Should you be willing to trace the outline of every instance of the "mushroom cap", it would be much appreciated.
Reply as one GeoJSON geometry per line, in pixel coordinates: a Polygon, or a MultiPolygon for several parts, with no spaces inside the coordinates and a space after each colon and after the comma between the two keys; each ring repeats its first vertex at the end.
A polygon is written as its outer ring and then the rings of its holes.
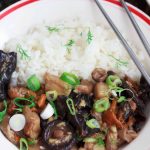
{"type": "Polygon", "coordinates": [[[50,122],[46,127],[43,134],[43,138],[45,143],[47,147],[47,148],[57,150],[68,150],[72,147],[73,147],[76,141],[75,138],[75,133],[72,127],[67,123],[63,121],[59,120],[55,120],[51,122],[50,122]]]}

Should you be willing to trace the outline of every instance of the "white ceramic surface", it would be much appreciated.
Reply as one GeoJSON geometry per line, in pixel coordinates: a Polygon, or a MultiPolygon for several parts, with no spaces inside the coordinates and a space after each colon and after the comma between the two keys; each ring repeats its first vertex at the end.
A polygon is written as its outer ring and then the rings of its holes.
{"type": "MultiPolygon", "coordinates": [[[[68,18],[69,19],[78,17],[83,20],[88,20],[94,22],[100,22],[108,26],[107,22],[95,4],[93,0],[38,0],[34,2],[19,8],[14,11],[12,11],[15,7],[22,4],[34,0],[24,0],[20,2],[13,5],[0,13],[0,27],[0,49],[3,49],[5,42],[9,39],[23,33],[27,31],[29,27],[42,22],[51,22],[60,20],[68,18]],[[2,17],[6,12],[10,12],[11,9],[11,13],[7,14],[3,19],[2,17]]],[[[100,0],[100,1],[105,9],[111,17],[115,23],[122,33],[127,35],[127,38],[135,44],[139,50],[144,50],[142,45],[127,16],[124,11],[121,7],[110,2],[104,0],[100,0]]],[[[136,139],[129,145],[124,148],[124,150],[150,150],[150,116],[146,124],[137,139],[136,139]]],[[[135,17],[148,40],[150,43],[150,18],[143,13],[139,10],[132,6],[131,7],[132,9],[142,16],[146,18],[147,22],[146,22],[138,16],[134,14],[135,17]]],[[[5,150],[17,150],[17,148],[10,143],[3,135],[0,131],[0,149],[5,150]]],[[[148,62],[146,67],[148,70],[148,62]]],[[[148,61],[149,63],[148,58],[144,58],[148,61]]],[[[150,72],[150,68],[148,71],[150,72]]],[[[149,117],[149,113],[148,114],[149,117]]]]}

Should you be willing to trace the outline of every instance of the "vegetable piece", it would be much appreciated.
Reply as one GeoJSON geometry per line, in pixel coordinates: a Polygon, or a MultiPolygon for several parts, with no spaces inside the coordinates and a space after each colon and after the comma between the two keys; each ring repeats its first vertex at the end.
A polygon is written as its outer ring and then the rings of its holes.
{"type": "Polygon", "coordinates": [[[33,139],[37,139],[41,132],[40,122],[40,118],[39,116],[36,112],[32,112],[30,108],[27,106],[26,105],[23,109],[23,113],[25,117],[26,121],[26,122],[23,132],[24,130],[24,134],[28,137],[33,139]]]}
{"type": "Polygon", "coordinates": [[[93,34],[90,30],[90,28],[87,34],[87,43],[90,44],[92,42],[93,38],[93,34]]]}
{"type": "Polygon", "coordinates": [[[56,108],[56,107],[53,101],[50,101],[50,103],[54,110],[54,113],[55,117],[53,118],[57,119],[58,118],[58,114],[56,108]]]}
{"type": "Polygon", "coordinates": [[[71,86],[65,82],[60,79],[56,76],[46,73],[44,77],[45,79],[45,91],[55,91],[59,94],[57,95],[64,95],[68,96],[70,94],[71,90],[71,86]]]}
{"type": "Polygon", "coordinates": [[[123,124],[117,119],[116,114],[115,115],[117,102],[116,100],[112,100],[112,103],[109,109],[103,113],[102,118],[103,121],[107,123],[107,124],[111,126],[116,125],[118,129],[119,128],[123,128],[123,124]]]}
{"type": "Polygon", "coordinates": [[[25,50],[19,43],[16,48],[17,52],[19,52],[20,55],[22,60],[29,60],[30,58],[30,57],[27,52],[27,50],[25,50]]]}
{"type": "Polygon", "coordinates": [[[2,101],[7,98],[8,85],[10,81],[12,74],[15,70],[17,61],[17,54],[13,52],[9,53],[6,53],[1,50],[0,51],[0,101],[2,101]]]}
{"type": "Polygon", "coordinates": [[[28,98],[29,99],[25,98],[15,98],[14,101],[15,105],[21,108],[24,108],[26,106],[30,107],[30,108],[35,106],[35,102],[34,102],[32,97],[28,98]],[[21,102],[24,102],[22,101],[29,103],[31,104],[21,104],[21,102]]]}
{"type": "Polygon", "coordinates": [[[125,96],[123,96],[119,97],[120,98],[116,101],[119,103],[123,102],[127,99],[126,98],[125,96]]]}
{"type": "Polygon", "coordinates": [[[25,138],[21,138],[20,141],[20,150],[28,150],[28,143],[26,139],[25,138]]]}
{"type": "Polygon", "coordinates": [[[88,137],[84,139],[83,142],[85,142],[96,143],[97,141],[97,139],[92,137],[88,137]]]}
{"type": "Polygon", "coordinates": [[[109,75],[106,80],[107,85],[111,88],[115,88],[116,87],[120,84],[122,84],[122,82],[120,78],[118,76],[114,75],[109,75]]]}
{"type": "Polygon", "coordinates": [[[72,39],[70,39],[65,45],[69,54],[71,53],[71,48],[75,43],[76,42],[72,39]]]}
{"type": "Polygon", "coordinates": [[[60,77],[60,79],[69,84],[73,86],[73,87],[80,84],[80,80],[79,79],[76,75],[72,73],[64,72],[60,77]]]}
{"type": "Polygon", "coordinates": [[[80,85],[77,85],[75,88],[75,92],[79,92],[77,93],[81,92],[79,93],[89,94],[93,91],[93,87],[94,87],[92,82],[87,80],[82,80],[80,85]]]}
{"type": "Polygon", "coordinates": [[[56,150],[66,149],[67,150],[71,149],[72,147],[75,143],[75,133],[72,127],[67,123],[63,121],[59,120],[55,120],[51,122],[46,126],[46,127],[43,134],[43,138],[45,143],[47,147],[46,147],[47,149],[56,150]]]}
{"type": "Polygon", "coordinates": [[[96,83],[94,90],[94,95],[96,99],[100,99],[106,97],[108,97],[109,92],[109,88],[107,84],[103,82],[100,82],[96,83]]]}
{"type": "Polygon", "coordinates": [[[97,120],[95,119],[91,119],[87,121],[86,120],[86,125],[90,128],[94,129],[95,128],[100,128],[100,126],[97,120]]]}
{"type": "Polygon", "coordinates": [[[40,98],[37,103],[39,107],[40,108],[44,108],[46,101],[46,95],[44,94],[43,93],[40,97],[40,98]]]}
{"type": "Polygon", "coordinates": [[[61,30],[57,27],[46,26],[46,27],[50,33],[55,32],[59,32],[61,30]]]}
{"type": "Polygon", "coordinates": [[[102,82],[106,79],[107,75],[107,74],[106,70],[105,70],[101,68],[95,68],[92,73],[91,75],[92,75],[93,80],[95,80],[97,82],[102,82]]]}
{"type": "Polygon", "coordinates": [[[71,114],[71,115],[75,115],[76,114],[76,110],[75,109],[73,100],[70,98],[69,97],[66,101],[66,103],[71,114]]]}
{"type": "Polygon", "coordinates": [[[4,110],[0,112],[0,122],[2,122],[6,114],[7,110],[7,103],[5,99],[3,102],[4,106],[4,110]]]}
{"type": "Polygon", "coordinates": [[[36,98],[37,97],[36,93],[24,87],[10,87],[8,90],[8,95],[11,99],[15,99],[17,97],[22,98],[34,96],[32,97],[36,98]]]}
{"type": "Polygon", "coordinates": [[[127,67],[129,63],[127,61],[116,58],[112,55],[109,54],[108,56],[110,56],[115,62],[116,69],[117,67],[119,69],[121,67],[127,67]]]}
{"type": "Polygon", "coordinates": [[[50,91],[46,92],[46,97],[48,101],[52,101],[50,100],[55,101],[57,99],[58,95],[57,91],[50,91]]]}
{"type": "Polygon", "coordinates": [[[14,115],[10,118],[9,123],[11,129],[17,132],[22,130],[24,128],[26,121],[24,115],[20,114],[16,114],[14,115]]]}
{"type": "Polygon", "coordinates": [[[38,140],[32,139],[27,139],[29,145],[34,145],[38,143],[38,140]]]}
{"type": "Polygon", "coordinates": [[[27,86],[30,90],[34,91],[38,91],[40,88],[41,87],[39,79],[35,76],[37,75],[32,75],[32,76],[28,78],[27,82],[27,86]]]}
{"type": "Polygon", "coordinates": [[[106,98],[98,100],[94,103],[93,107],[96,112],[103,112],[109,109],[110,105],[110,103],[108,99],[106,98]]]}
{"type": "Polygon", "coordinates": [[[47,104],[47,105],[43,111],[42,111],[40,115],[43,120],[46,120],[51,117],[54,113],[54,111],[53,107],[49,104],[47,104]]]}

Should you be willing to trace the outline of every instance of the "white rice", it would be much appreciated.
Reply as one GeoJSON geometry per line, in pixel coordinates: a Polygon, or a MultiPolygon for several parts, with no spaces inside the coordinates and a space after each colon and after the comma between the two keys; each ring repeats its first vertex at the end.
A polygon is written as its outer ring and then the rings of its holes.
{"type": "MultiPolygon", "coordinates": [[[[78,20],[74,21],[68,21],[62,23],[48,24],[42,24],[32,27],[26,34],[21,36],[14,39],[9,40],[5,45],[5,51],[14,51],[18,53],[18,57],[17,68],[13,75],[13,82],[23,84],[26,82],[27,78],[31,76],[32,74],[36,74],[43,83],[43,75],[47,72],[55,75],[59,75],[65,71],[68,72],[72,72],[85,79],[91,78],[91,73],[93,69],[97,67],[101,67],[107,70],[112,70],[121,75],[127,74],[131,77],[137,80],[140,76],[140,73],[134,64],[116,36],[111,29],[98,24],[88,23],[82,22],[78,20]],[[21,58],[21,55],[16,48],[18,44],[23,48],[30,57],[25,60],[21,58]],[[68,53],[66,45],[71,38],[75,42],[70,48],[70,53],[68,53]],[[46,26],[56,27],[59,28],[59,32],[49,32],[46,26]],[[118,61],[114,58],[127,62],[127,66],[121,65],[120,67],[116,67],[118,61]],[[87,36],[89,29],[93,36],[90,45],[87,41],[87,36]],[[114,56],[115,58],[111,57],[114,56]]],[[[136,50],[137,54],[140,56],[140,60],[142,60],[143,56],[140,51],[136,50]]],[[[136,49],[132,43],[133,49],[136,49]]]]}

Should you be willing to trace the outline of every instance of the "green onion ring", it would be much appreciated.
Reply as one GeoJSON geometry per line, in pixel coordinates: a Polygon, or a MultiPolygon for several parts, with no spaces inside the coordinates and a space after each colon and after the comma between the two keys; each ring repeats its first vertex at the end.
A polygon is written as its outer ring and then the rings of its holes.
{"type": "Polygon", "coordinates": [[[5,114],[6,116],[7,108],[7,103],[5,99],[3,102],[4,103],[4,107],[5,107],[3,111],[0,112],[0,122],[2,122],[2,119],[3,121],[5,114]]]}
{"type": "Polygon", "coordinates": [[[57,99],[58,95],[57,91],[50,91],[46,92],[46,97],[48,101],[52,101],[50,100],[55,101],[57,99]]]}
{"type": "Polygon", "coordinates": [[[116,87],[120,84],[122,84],[122,82],[120,78],[116,75],[109,75],[106,80],[106,84],[110,87],[116,87]]]}
{"type": "Polygon", "coordinates": [[[89,128],[93,129],[96,128],[100,128],[100,126],[97,120],[95,119],[91,119],[87,121],[86,120],[86,124],[89,128]]]}
{"type": "Polygon", "coordinates": [[[66,103],[71,114],[71,115],[75,115],[76,114],[76,110],[75,109],[73,100],[70,98],[69,97],[66,101],[66,103]]]}
{"type": "Polygon", "coordinates": [[[76,75],[72,73],[64,72],[60,77],[60,79],[69,84],[73,86],[79,85],[80,84],[80,80],[79,79],[76,75]]]}
{"type": "Polygon", "coordinates": [[[27,86],[30,90],[34,91],[38,91],[40,88],[41,87],[39,79],[35,76],[37,75],[32,75],[32,76],[28,78],[27,82],[27,86]]]}
{"type": "Polygon", "coordinates": [[[28,150],[28,143],[26,139],[25,138],[21,138],[20,141],[20,150],[28,150]]]}
{"type": "Polygon", "coordinates": [[[110,103],[108,99],[99,99],[101,100],[97,100],[94,104],[93,107],[96,112],[103,112],[107,110],[108,108],[109,110],[110,104],[110,103]]]}
{"type": "Polygon", "coordinates": [[[19,102],[22,101],[26,101],[31,103],[28,105],[27,106],[31,108],[35,106],[35,101],[34,103],[33,99],[29,98],[30,99],[24,98],[15,98],[14,100],[14,104],[20,108],[24,108],[25,105],[20,104],[19,102]]]}

